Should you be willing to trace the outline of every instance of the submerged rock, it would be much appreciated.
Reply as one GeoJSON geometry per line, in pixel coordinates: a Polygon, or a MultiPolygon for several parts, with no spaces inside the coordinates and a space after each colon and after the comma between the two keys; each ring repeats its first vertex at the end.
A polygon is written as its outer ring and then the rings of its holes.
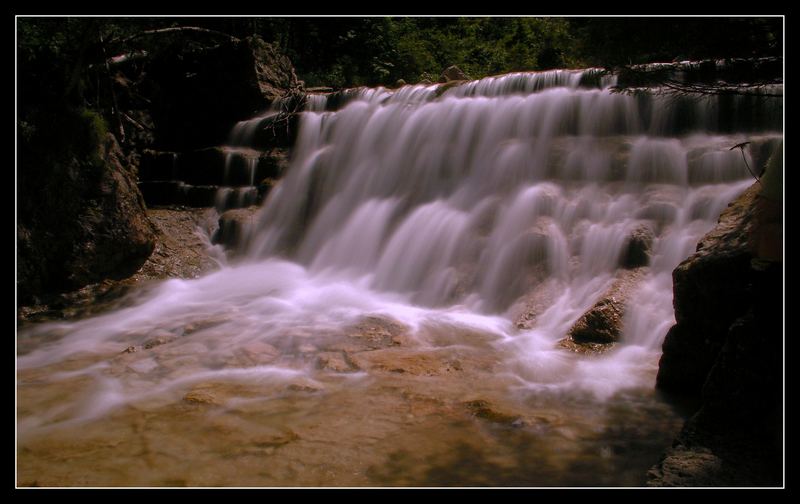
{"type": "Polygon", "coordinates": [[[189,404],[202,405],[218,405],[220,400],[210,391],[198,388],[190,391],[183,396],[183,401],[189,404]]]}
{"type": "Polygon", "coordinates": [[[603,353],[609,350],[615,346],[615,342],[606,343],[584,342],[577,342],[570,338],[569,336],[558,341],[557,346],[563,349],[576,353],[590,355],[603,353]]]}
{"type": "Polygon", "coordinates": [[[548,278],[539,284],[531,291],[514,304],[510,310],[515,326],[519,329],[531,329],[535,326],[537,318],[551,306],[559,292],[559,283],[556,279],[548,278]]]}

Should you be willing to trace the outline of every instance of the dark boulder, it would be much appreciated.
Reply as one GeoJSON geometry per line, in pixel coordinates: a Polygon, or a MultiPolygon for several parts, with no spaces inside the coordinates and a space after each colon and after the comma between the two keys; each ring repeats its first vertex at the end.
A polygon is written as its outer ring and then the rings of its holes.
{"type": "Polygon", "coordinates": [[[88,161],[74,158],[59,166],[47,167],[22,164],[21,170],[29,169],[21,188],[27,202],[22,205],[17,229],[18,239],[18,293],[21,304],[34,303],[43,295],[73,290],[104,279],[121,279],[133,274],[148,258],[155,244],[155,229],[146,216],[144,200],[138,189],[134,172],[121,152],[114,137],[108,134],[88,161]],[[44,180],[32,181],[30,175],[43,170],[48,173],[44,180]]]}

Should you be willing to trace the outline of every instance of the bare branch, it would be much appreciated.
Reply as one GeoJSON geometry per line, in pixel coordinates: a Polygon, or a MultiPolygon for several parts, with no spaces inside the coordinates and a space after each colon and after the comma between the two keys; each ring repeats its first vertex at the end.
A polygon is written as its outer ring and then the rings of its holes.
{"type": "Polygon", "coordinates": [[[173,33],[188,32],[200,33],[203,34],[226,39],[233,42],[238,42],[239,39],[231,35],[214,30],[191,26],[179,26],[143,31],[124,39],[111,41],[114,42],[126,43],[145,36],[149,36],[173,33]]]}

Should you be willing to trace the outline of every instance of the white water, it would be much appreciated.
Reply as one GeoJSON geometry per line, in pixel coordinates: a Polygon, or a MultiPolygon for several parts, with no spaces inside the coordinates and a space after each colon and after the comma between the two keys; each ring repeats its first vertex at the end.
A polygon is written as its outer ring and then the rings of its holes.
{"type": "MultiPolygon", "coordinates": [[[[382,88],[351,91],[334,112],[321,95],[309,100],[289,172],[265,203],[246,245],[247,259],[198,280],[167,280],[133,306],[80,322],[42,325],[21,331],[20,338],[50,340],[17,359],[18,370],[27,370],[90,356],[91,365],[70,371],[97,382],[83,403],[42,411],[21,421],[22,430],[103,415],[114,408],[208,379],[278,381],[301,374],[312,380],[317,372],[303,355],[341,337],[341,330],[364,315],[384,315],[410,326],[412,341],[424,348],[485,346],[498,354],[504,373],[524,391],[587,392],[603,400],[621,389],[652,386],[662,339],[673,322],[671,271],[692,252],[699,238],[713,227],[720,212],[752,182],[738,150],[728,148],[755,135],[780,136],[773,117],[743,133],[716,133],[705,129],[720,122],[706,97],[695,106],[704,112],[687,117],[665,97],[644,99],[581,86],[582,72],[561,72],[494,77],[439,92],[436,86],[408,86],[393,92],[382,88]],[[649,270],[627,312],[620,345],[602,358],[581,358],[555,347],[572,325],[612,283],[630,232],[644,223],[656,234],[649,270]],[[143,354],[122,373],[108,371],[92,357],[113,354],[162,334],[180,338],[190,324],[214,323],[166,345],[157,359],[143,354]],[[237,358],[242,347],[270,343],[284,356],[273,365],[248,368],[237,358]],[[546,290],[546,306],[529,330],[516,329],[514,319],[527,297],[546,290]]],[[[239,124],[233,136],[240,145],[263,118],[239,124]]]]}

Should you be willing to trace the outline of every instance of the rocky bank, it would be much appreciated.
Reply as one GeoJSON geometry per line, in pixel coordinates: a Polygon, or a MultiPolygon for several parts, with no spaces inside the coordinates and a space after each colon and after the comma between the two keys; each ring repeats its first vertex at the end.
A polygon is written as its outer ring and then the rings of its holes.
{"type": "Polygon", "coordinates": [[[700,407],[687,422],[661,461],[649,472],[650,486],[778,486],[782,484],[783,427],[783,403],[782,262],[761,260],[757,241],[762,241],[763,230],[780,221],[780,212],[770,208],[773,204],[759,194],[762,188],[757,182],[729,206],[720,217],[718,226],[701,240],[695,253],[680,264],[673,272],[676,323],[665,338],[656,387],[670,395],[699,401],[700,407]]]}
{"type": "Polygon", "coordinates": [[[256,36],[240,39],[218,33],[153,30],[104,46],[108,85],[104,79],[97,91],[113,95],[113,109],[97,109],[70,105],[54,110],[48,92],[65,84],[54,82],[47,87],[26,89],[20,115],[20,153],[18,170],[17,281],[21,320],[42,308],[75,304],[67,298],[97,299],[98,284],[103,292],[117,291],[116,282],[137,273],[140,277],[193,276],[208,269],[209,257],[197,254],[194,232],[203,211],[188,210],[185,214],[176,213],[177,206],[213,207],[218,186],[224,183],[256,185],[259,201],[285,168],[290,126],[269,129],[269,149],[250,173],[242,175],[236,162],[230,167],[223,148],[234,125],[289,97],[303,95],[289,58],[256,36]],[[165,165],[167,182],[147,182],[173,191],[166,196],[141,182],[166,178],[152,171],[165,165]],[[170,205],[171,210],[146,210],[152,205],[170,205]],[[232,172],[230,181],[222,180],[222,173],[232,172]]]}

